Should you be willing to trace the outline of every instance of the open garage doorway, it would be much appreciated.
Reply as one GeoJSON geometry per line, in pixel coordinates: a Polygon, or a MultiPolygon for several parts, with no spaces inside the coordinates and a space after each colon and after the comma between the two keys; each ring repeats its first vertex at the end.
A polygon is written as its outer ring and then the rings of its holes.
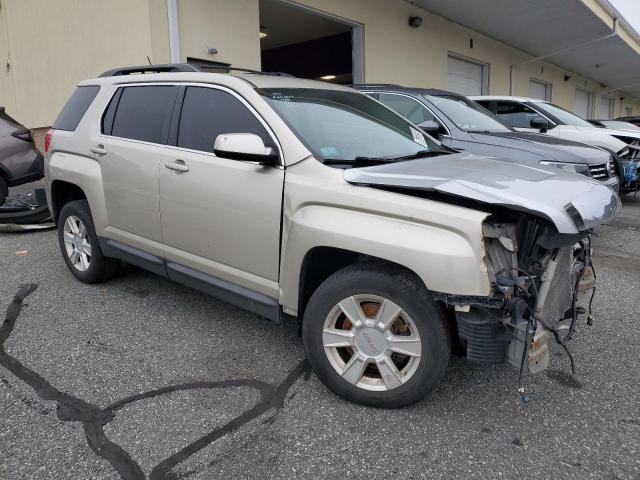
{"type": "Polygon", "coordinates": [[[266,72],[284,72],[300,78],[320,80],[343,84],[363,83],[362,25],[315,10],[288,0],[260,0],[260,38],[262,70],[266,72]]]}

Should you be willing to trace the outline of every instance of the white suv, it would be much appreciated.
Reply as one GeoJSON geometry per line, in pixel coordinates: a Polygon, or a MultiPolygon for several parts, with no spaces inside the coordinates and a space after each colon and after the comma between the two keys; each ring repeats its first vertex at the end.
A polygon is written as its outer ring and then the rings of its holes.
{"type": "Polygon", "coordinates": [[[473,96],[469,98],[477,102],[499,117],[502,121],[516,130],[540,132],[552,136],[603,148],[619,156],[621,160],[618,175],[621,181],[620,190],[625,194],[638,188],[638,173],[640,173],[640,131],[596,127],[584,119],[549,102],[537,99],[509,96],[473,96]]]}
{"type": "Polygon", "coordinates": [[[356,90],[330,84],[260,73],[219,74],[198,72],[190,64],[119,69],[81,83],[47,136],[46,168],[51,212],[57,222],[62,256],[72,274],[87,284],[108,280],[123,260],[245,308],[277,322],[287,315],[299,319],[306,355],[319,378],[335,392],[355,402],[392,408],[412,403],[431,391],[442,377],[454,347],[474,361],[512,363],[526,372],[543,369],[548,362],[547,340],[550,332],[571,332],[580,312],[576,300],[593,286],[588,232],[617,212],[620,200],[609,188],[585,176],[536,165],[532,167],[451,151],[381,104],[356,90]],[[562,331],[561,324],[568,321],[572,328],[562,331]]]}

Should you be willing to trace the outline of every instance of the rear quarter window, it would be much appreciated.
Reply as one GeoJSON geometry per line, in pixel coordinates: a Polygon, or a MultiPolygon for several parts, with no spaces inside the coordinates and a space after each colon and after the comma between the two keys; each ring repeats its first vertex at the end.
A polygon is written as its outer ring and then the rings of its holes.
{"type": "Polygon", "coordinates": [[[100,86],[79,86],[66,104],[53,125],[53,128],[58,130],[75,131],[87,110],[97,95],[100,89],[100,86]]]}

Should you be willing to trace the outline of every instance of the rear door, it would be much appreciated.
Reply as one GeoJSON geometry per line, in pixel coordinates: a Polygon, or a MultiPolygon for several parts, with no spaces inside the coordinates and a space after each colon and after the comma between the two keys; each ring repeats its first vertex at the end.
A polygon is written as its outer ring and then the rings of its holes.
{"type": "Polygon", "coordinates": [[[179,88],[174,85],[136,85],[119,87],[103,115],[101,129],[102,135],[95,139],[92,149],[100,165],[107,212],[107,225],[104,233],[110,238],[161,258],[163,253],[159,205],[159,168],[162,151],[166,147],[171,116],[179,88]]]}
{"type": "Polygon", "coordinates": [[[218,157],[212,152],[217,135],[225,133],[252,133],[260,136],[267,145],[279,150],[276,139],[256,112],[236,93],[223,87],[193,85],[185,87],[178,101],[182,108],[174,118],[171,142],[173,146],[167,149],[160,165],[160,207],[163,238],[169,276],[179,281],[190,283],[186,276],[209,285],[234,284],[274,299],[278,299],[278,283],[281,215],[284,175],[284,167],[269,167],[253,162],[232,160],[218,157]],[[182,165],[177,171],[175,165],[182,165]]]}

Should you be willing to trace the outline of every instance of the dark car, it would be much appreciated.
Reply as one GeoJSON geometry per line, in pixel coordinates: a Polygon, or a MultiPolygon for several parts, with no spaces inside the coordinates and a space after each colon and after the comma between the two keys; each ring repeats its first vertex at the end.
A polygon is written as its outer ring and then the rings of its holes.
{"type": "Polygon", "coordinates": [[[607,128],[621,130],[640,130],[640,126],[627,121],[618,120],[598,119],[588,119],[587,121],[593,125],[602,128],[607,128]]]}
{"type": "Polygon", "coordinates": [[[609,152],[602,149],[575,142],[555,138],[535,133],[517,132],[504,124],[497,117],[480,105],[456,93],[434,89],[409,88],[393,85],[353,85],[359,90],[371,96],[411,121],[449,147],[479,155],[500,157],[520,163],[542,163],[589,176],[603,182],[617,191],[619,180],[615,173],[614,160],[609,152]]]}
{"type": "Polygon", "coordinates": [[[31,131],[9,116],[5,111],[4,107],[0,107],[0,205],[3,204],[8,194],[8,188],[37,180],[43,177],[44,171],[43,156],[35,147],[31,131]]]}
{"type": "Polygon", "coordinates": [[[614,120],[622,121],[634,124],[635,125],[640,126],[640,116],[627,116],[623,117],[619,117],[614,120]]]}

